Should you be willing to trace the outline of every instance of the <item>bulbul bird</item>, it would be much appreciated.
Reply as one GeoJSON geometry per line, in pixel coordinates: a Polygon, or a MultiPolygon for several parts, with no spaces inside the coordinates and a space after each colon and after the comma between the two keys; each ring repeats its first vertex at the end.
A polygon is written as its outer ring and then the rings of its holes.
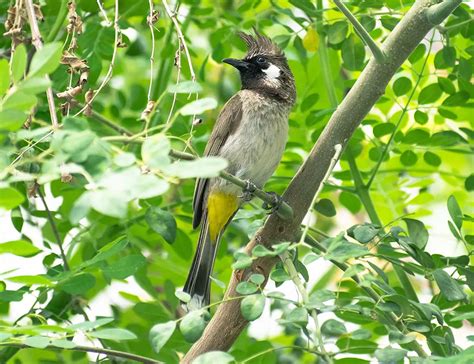
{"type": "MultiPolygon", "coordinates": [[[[234,67],[240,72],[241,90],[231,97],[220,112],[205,149],[204,156],[218,156],[227,159],[228,165],[226,171],[261,188],[274,172],[282,157],[288,136],[288,117],[296,98],[294,78],[282,50],[267,37],[256,32],[255,36],[243,33],[238,34],[248,47],[247,53],[243,59],[226,58],[222,61],[234,67]]],[[[192,296],[186,308],[192,310],[208,305],[210,300],[210,276],[212,272],[217,250],[224,231],[240,207],[248,198],[248,194],[243,192],[241,188],[221,178],[197,179],[193,202],[193,228],[201,227],[197,248],[183,291],[192,296]]]]}

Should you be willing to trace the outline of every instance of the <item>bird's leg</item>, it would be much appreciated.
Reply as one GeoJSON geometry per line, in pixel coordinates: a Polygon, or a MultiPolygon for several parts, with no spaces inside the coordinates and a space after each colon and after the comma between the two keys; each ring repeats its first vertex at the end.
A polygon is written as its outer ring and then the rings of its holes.
{"type": "Polygon", "coordinates": [[[273,201],[271,203],[265,202],[262,204],[262,208],[266,210],[268,210],[268,214],[271,214],[278,210],[278,209],[281,205],[283,201],[283,199],[281,196],[274,192],[266,192],[267,194],[272,196],[273,201]]]}
{"type": "Polygon", "coordinates": [[[243,192],[241,196],[238,197],[242,198],[245,202],[251,201],[253,197],[253,194],[257,188],[257,186],[249,180],[247,180],[245,181],[246,185],[243,189],[242,187],[242,192],[243,192]]]}

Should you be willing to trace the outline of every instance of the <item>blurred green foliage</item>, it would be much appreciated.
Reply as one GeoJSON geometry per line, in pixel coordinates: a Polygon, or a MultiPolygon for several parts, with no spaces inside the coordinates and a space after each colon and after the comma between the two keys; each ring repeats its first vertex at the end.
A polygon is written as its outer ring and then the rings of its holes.
{"type": "MultiPolygon", "coordinates": [[[[225,56],[241,57],[246,49],[235,33],[257,28],[283,47],[296,80],[298,100],[290,116],[290,135],[283,161],[265,189],[282,193],[322,131],[335,108],[362,71],[371,56],[351,26],[332,3],[324,9],[307,0],[271,1],[185,1],[171,5],[185,39],[184,45],[177,37],[176,28],[160,2],[153,5],[152,14],[145,0],[103,1],[103,13],[94,0],[41,2],[43,50],[35,53],[26,16],[12,1],[0,3],[0,34],[9,31],[12,11],[22,25],[18,37],[0,37],[0,206],[19,239],[0,244],[1,260],[13,253],[28,265],[33,256],[43,258],[34,275],[0,270],[0,361],[9,363],[88,362],[85,352],[41,350],[49,345],[74,350],[73,338],[79,333],[105,347],[174,363],[199,338],[210,316],[206,310],[178,318],[179,293],[191,261],[197,234],[191,227],[194,177],[213,177],[227,165],[224,160],[216,158],[177,162],[168,156],[171,148],[200,156],[220,107],[239,87],[238,73],[220,63],[225,56]],[[112,313],[110,318],[96,317],[87,305],[107,293],[114,281],[136,282],[144,294],[128,288],[118,292],[127,305],[106,302],[112,313]],[[66,97],[55,96],[61,127],[53,131],[45,91],[49,87],[66,97]],[[22,317],[8,318],[13,304],[25,308],[22,317]],[[8,347],[8,343],[23,343],[31,348],[19,351],[8,347]],[[54,197],[59,199],[50,215],[44,205],[54,197]],[[151,24],[155,41],[151,74],[150,61],[152,49],[151,24]],[[40,239],[31,235],[31,226],[41,232],[40,239]],[[82,108],[94,96],[91,107],[82,108]]],[[[216,353],[201,362],[315,362],[315,352],[307,311],[332,312],[332,318],[322,321],[321,332],[336,363],[368,363],[370,357],[384,363],[401,363],[416,339],[436,358],[461,353],[453,332],[467,321],[474,323],[472,299],[474,276],[472,268],[474,185],[472,139],[474,28],[472,8],[463,3],[442,26],[438,26],[409,57],[351,140],[347,150],[314,207],[310,234],[322,239],[328,253],[303,245],[278,247],[280,253],[289,250],[304,281],[312,274],[310,263],[320,258],[349,266],[343,275],[333,268],[320,278],[305,304],[288,301],[278,292],[260,291],[261,277],[256,276],[238,288],[243,296],[242,315],[255,321],[268,305],[283,330],[261,342],[243,333],[228,354],[216,353]],[[459,245],[459,256],[449,257],[426,251],[430,227],[421,222],[435,212],[459,245]],[[397,266],[410,277],[407,283],[393,272],[397,266]],[[376,302],[365,289],[374,289],[384,300],[376,302]],[[402,333],[385,317],[395,314],[402,333]],[[355,170],[365,185],[355,184],[355,170]],[[360,275],[359,284],[349,279],[360,275]]],[[[239,212],[226,233],[214,270],[213,301],[218,303],[231,274],[231,266],[242,269],[256,257],[277,253],[260,249],[249,256],[238,252],[267,217],[255,202],[239,212]]],[[[382,43],[413,3],[408,0],[349,1],[347,5],[376,42],[382,43]]],[[[270,276],[277,286],[291,279],[280,262],[270,276]]],[[[446,246],[445,236],[431,236],[430,243],[446,246]]],[[[0,226],[3,234],[11,226],[0,226]]],[[[473,355],[467,350],[464,359],[473,355]]]]}

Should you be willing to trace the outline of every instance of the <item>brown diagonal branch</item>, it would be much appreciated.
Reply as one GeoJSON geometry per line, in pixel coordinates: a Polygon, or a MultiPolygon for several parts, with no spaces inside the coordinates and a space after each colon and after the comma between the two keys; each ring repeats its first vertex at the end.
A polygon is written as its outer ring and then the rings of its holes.
{"type": "MultiPolygon", "coordinates": [[[[290,183],[283,197],[294,210],[293,220],[284,221],[274,214],[266,222],[246,247],[247,252],[251,251],[256,244],[262,244],[268,246],[281,241],[294,241],[298,234],[300,224],[308,210],[314,196],[330,167],[336,145],[340,143],[343,149],[357,127],[383,93],[390,80],[398,69],[416,47],[433,27],[433,18],[439,23],[446,17],[460,4],[461,0],[445,0],[446,6],[433,6],[432,0],[417,0],[383,44],[382,49],[387,58],[381,63],[372,58],[350,91],[334,113],[306,160],[290,183]],[[432,14],[438,8],[442,14],[432,14]]],[[[240,314],[240,300],[233,300],[220,305],[200,339],[193,346],[182,361],[189,364],[200,354],[214,350],[228,350],[248,323],[240,314]]],[[[266,277],[278,259],[265,257],[255,260],[252,266],[241,276],[245,278],[254,273],[265,273],[266,277]]],[[[237,296],[236,287],[239,282],[234,273],[226,293],[226,297],[237,296]]],[[[417,353],[423,357],[423,351],[418,345],[417,353]]]]}

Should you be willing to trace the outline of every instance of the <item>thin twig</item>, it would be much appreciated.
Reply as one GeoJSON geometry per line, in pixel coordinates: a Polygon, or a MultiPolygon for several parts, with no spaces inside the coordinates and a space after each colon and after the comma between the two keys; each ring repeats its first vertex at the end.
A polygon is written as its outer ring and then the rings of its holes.
{"type": "MultiPolygon", "coordinates": [[[[65,350],[82,352],[97,353],[106,355],[109,357],[123,358],[146,364],[160,364],[163,362],[153,359],[138,355],[111,349],[100,348],[84,346],[79,345],[71,348],[61,348],[49,345],[42,350],[65,350]]],[[[19,343],[15,343],[1,342],[0,346],[9,347],[14,347],[22,349],[32,348],[25,344],[19,343]]]]}
{"type": "MultiPolygon", "coordinates": [[[[115,0],[115,7],[114,24],[113,22],[114,30],[114,47],[112,57],[109,66],[108,70],[102,82],[91,98],[84,107],[79,110],[74,116],[77,116],[84,112],[86,109],[91,108],[91,105],[95,98],[110,80],[112,77],[115,61],[119,44],[120,29],[118,24],[119,16],[119,0],[115,0]]],[[[100,1],[97,2],[100,4],[100,1]]]]}
{"type": "MultiPolygon", "coordinates": [[[[333,147],[335,151],[329,167],[323,180],[320,184],[314,196],[313,197],[310,207],[310,209],[312,209],[318,197],[324,186],[325,181],[327,181],[327,180],[331,174],[342,152],[342,144],[338,144],[333,147]]],[[[305,226],[299,242],[301,243],[304,241],[309,229],[309,224],[308,222],[305,226]]]]}
{"type": "Polygon", "coordinates": [[[393,131],[390,136],[390,137],[383,150],[382,153],[375,166],[368,181],[365,185],[366,188],[370,188],[387,154],[388,153],[396,134],[407,111],[413,97],[418,90],[418,86],[422,78],[423,73],[427,64],[430,55],[434,37],[434,32],[429,43],[428,51],[421,69],[416,82],[401,113],[393,131]]]}
{"type": "Polygon", "coordinates": [[[361,39],[368,47],[371,51],[374,56],[379,63],[383,63],[386,59],[385,55],[383,52],[372,38],[365,29],[350,11],[340,0],[334,0],[334,2],[341,12],[346,16],[349,21],[353,26],[355,30],[361,39]]]}
{"type": "MultiPolygon", "coordinates": [[[[280,257],[289,275],[299,292],[302,298],[304,305],[309,305],[309,297],[305,286],[301,280],[288,252],[284,252],[280,257]]],[[[315,309],[311,309],[310,313],[315,325],[315,342],[318,345],[323,357],[331,364],[332,361],[326,350],[324,346],[324,342],[322,336],[318,318],[317,313],[315,309]]]]}
{"type": "MultiPolygon", "coordinates": [[[[43,48],[43,44],[41,34],[38,25],[36,17],[32,0],[25,0],[25,6],[27,13],[31,30],[32,36],[32,41],[37,51],[43,48]]],[[[59,123],[57,118],[53,92],[51,87],[47,87],[46,94],[51,118],[51,122],[54,129],[58,127],[59,123]]],[[[47,75],[44,77],[50,82],[49,76],[47,75]]]]}
{"type": "Polygon", "coordinates": [[[60,254],[63,261],[64,269],[67,271],[71,270],[70,269],[63,247],[62,242],[62,240],[60,236],[53,216],[47,204],[43,194],[39,185],[37,185],[37,191],[47,213],[47,218],[50,224],[58,246],[59,246],[60,254]]]}
{"type": "MultiPolygon", "coordinates": [[[[293,215],[293,210],[286,202],[282,201],[275,201],[275,196],[264,191],[258,188],[250,183],[253,191],[252,194],[271,206],[276,207],[276,213],[283,219],[290,219],[293,215]]],[[[229,182],[242,188],[247,188],[249,183],[248,181],[245,181],[225,171],[220,171],[219,176],[229,182]]],[[[187,160],[193,160],[197,158],[193,155],[175,150],[170,150],[170,156],[175,158],[187,160]]]]}
{"type": "Polygon", "coordinates": [[[191,77],[191,80],[194,82],[196,79],[196,77],[193,69],[191,57],[184,37],[182,32],[178,20],[177,22],[176,14],[172,12],[167,3],[166,0],[162,0],[163,5],[167,14],[170,18],[175,26],[178,37],[180,40],[180,42],[184,49],[188,62],[189,69],[191,77]]]}
{"type": "Polygon", "coordinates": [[[110,26],[111,24],[110,20],[109,20],[106,12],[100,0],[96,0],[101,13],[105,20],[107,26],[110,26]]]}

